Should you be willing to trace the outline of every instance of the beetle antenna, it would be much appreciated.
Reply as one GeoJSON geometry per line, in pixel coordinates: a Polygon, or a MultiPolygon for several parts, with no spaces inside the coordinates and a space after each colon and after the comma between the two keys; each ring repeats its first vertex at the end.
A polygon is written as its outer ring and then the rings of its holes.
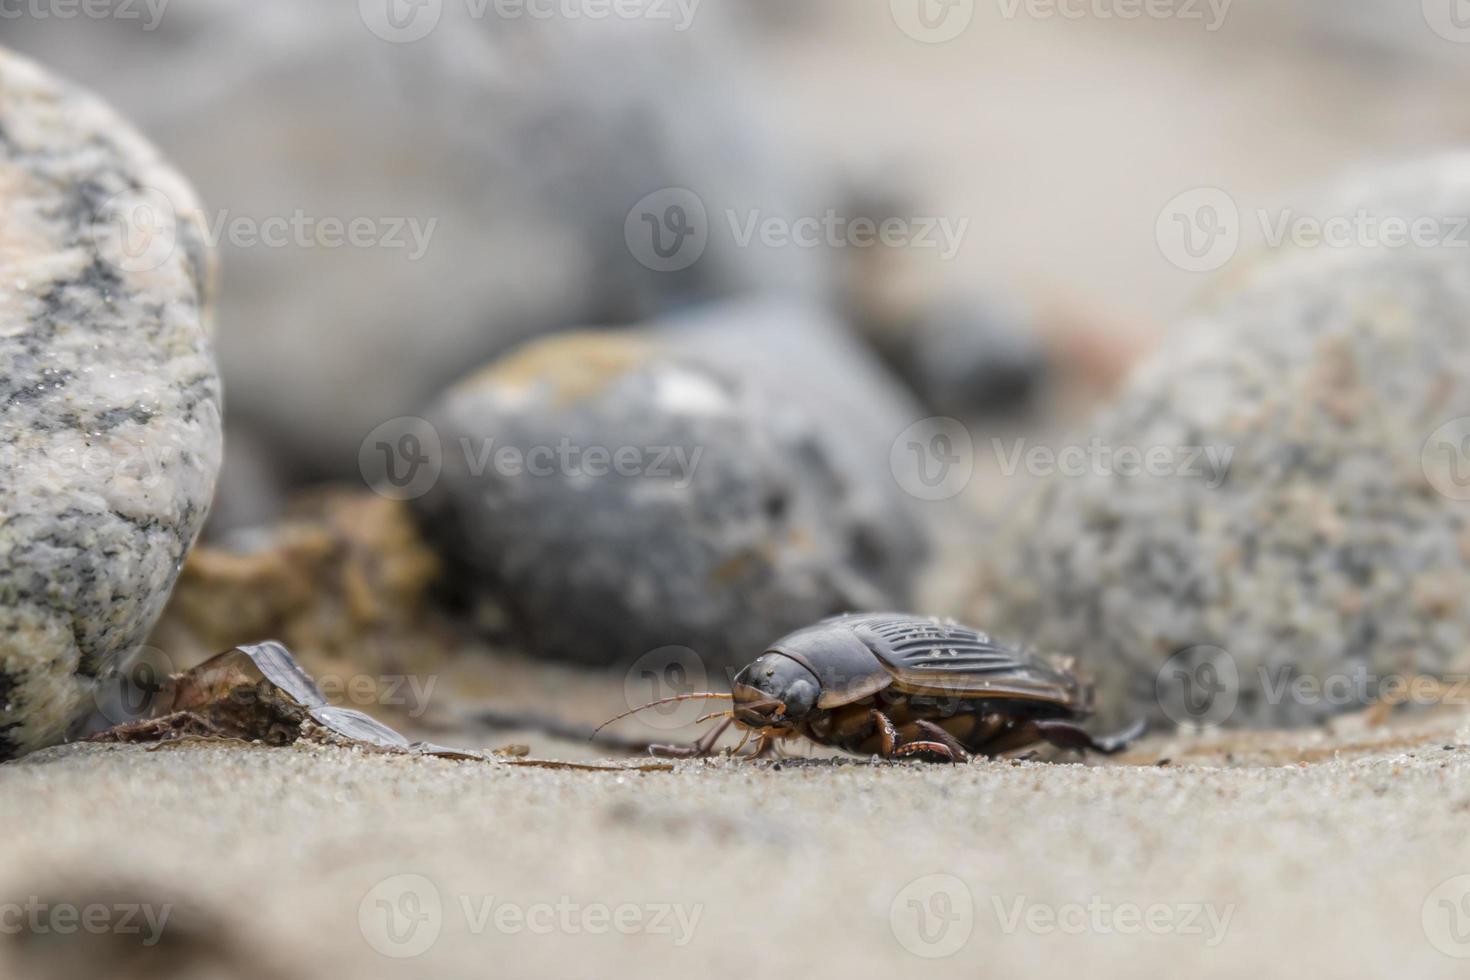
{"type": "Polygon", "coordinates": [[[593,730],[592,736],[596,736],[603,729],[617,721],[652,707],[664,704],[694,699],[720,699],[733,700],[733,693],[715,693],[705,692],[703,693],[694,693],[668,697],[652,701],[624,712],[603,723],[593,730]]]}

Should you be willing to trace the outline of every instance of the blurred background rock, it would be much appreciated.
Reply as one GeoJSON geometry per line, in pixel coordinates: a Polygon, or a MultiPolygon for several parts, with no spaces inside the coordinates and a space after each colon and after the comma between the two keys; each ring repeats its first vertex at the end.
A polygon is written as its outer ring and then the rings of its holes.
{"type": "MultiPolygon", "coordinates": [[[[424,249],[280,247],[221,242],[220,358],[227,388],[228,453],[210,535],[222,546],[286,513],[295,489],[322,481],[361,482],[359,448],[381,423],[431,412],[450,385],[518,346],[554,330],[640,328],[702,319],[695,307],[768,311],[754,296],[831,313],[847,334],[821,337],[839,363],[878,355],[895,378],[875,382],[874,400],[909,404],[868,435],[880,448],[925,414],[952,415],[973,426],[978,450],[963,517],[946,504],[921,508],[928,522],[962,521],[937,541],[938,565],[903,561],[905,581],[874,596],[952,612],[996,540],[976,520],[1004,526],[1034,490],[1026,473],[1005,474],[988,437],[1059,438],[1091,413],[1196,300],[1232,285],[1236,265],[1211,278],[1173,265],[1156,241],[1161,208],[1190,188],[1224,188],[1243,213],[1292,206],[1336,175],[1427,154],[1470,138],[1470,47],[1454,33],[1453,2],[1389,4],[1367,0],[1243,0],[1189,5],[1190,16],[1156,19],[1043,15],[1026,2],[957,4],[970,22],[947,44],[922,43],[900,28],[902,1],[818,0],[695,5],[687,31],[666,20],[470,16],[476,6],[445,0],[439,25],[415,43],[387,43],[366,27],[360,4],[262,0],[175,0],[153,31],[140,20],[12,18],[0,25],[4,41],[104,94],[152,136],[199,188],[213,221],[289,217],[435,221],[424,249]],[[966,224],[957,251],[736,245],[726,215],[815,218],[832,211],[847,217],[922,216],[966,224]],[[624,229],[640,200],[669,187],[693,190],[708,213],[710,245],[689,268],[658,273],[637,260],[624,229]]],[[[878,452],[851,476],[866,487],[891,478],[887,456],[878,452]]],[[[725,317],[730,332],[757,335],[772,324],[725,317]]],[[[1244,222],[1241,256],[1258,251],[1260,230],[1244,222]]],[[[846,417],[821,421],[829,432],[855,427],[846,417]]]]}

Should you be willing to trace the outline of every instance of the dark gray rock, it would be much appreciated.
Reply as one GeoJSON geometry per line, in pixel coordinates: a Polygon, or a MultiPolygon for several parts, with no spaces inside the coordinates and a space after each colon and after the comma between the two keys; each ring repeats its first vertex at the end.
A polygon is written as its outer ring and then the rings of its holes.
{"type": "Polygon", "coordinates": [[[868,322],[864,331],[893,369],[935,414],[963,419],[1021,415],[1038,404],[1051,370],[1049,354],[1038,332],[1034,316],[1019,303],[981,295],[963,295],[915,308],[890,323],[868,322]]]}
{"type": "Polygon", "coordinates": [[[419,507],[432,537],[460,569],[475,598],[494,606],[531,652],[597,664],[625,664],[666,644],[692,648],[709,668],[741,666],[780,634],[837,612],[908,607],[930,543],[923,516],[899,489],[887,467],[895,436],[922,414],[842,330],[803,306],[750,304],[724,308],[637,331],[584,333],[536,342],[454,388],[432,414],[443,448],[443,475],[419,507]]]}

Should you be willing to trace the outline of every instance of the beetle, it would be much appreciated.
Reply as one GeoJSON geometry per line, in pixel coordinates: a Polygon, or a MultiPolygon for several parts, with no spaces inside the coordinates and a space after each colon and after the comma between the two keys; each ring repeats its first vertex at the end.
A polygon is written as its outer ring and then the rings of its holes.
{"type": "Polygon", "coordinates": [[[725,720],[691,746],[658,746],[660,754],[695,757],[710,754],[716,741],[732,724],[747,731],[737,752],[753,734],[759,738],[754,755],[762,755],[779,741],[798,737],[850,752],[891,758],[914,757],[961,763],[976,755],[995,756],[1041,743],[1111,755],[1121,751],[1146,730],[1144,721],[1107,738],[1091,735],[1077,723],[1092,713],[1092,687],[1077,674],[1069,660],[1057,660],[1003,646],[984,633],[952,621],[899,614],[857,614],[834,617],[783,637],[735,675],[730,694],[687,694],[655,701],[618,716],[605,725],[659,703],[698,698],[729,699],[732,709],[700,718],[725,720]]]}

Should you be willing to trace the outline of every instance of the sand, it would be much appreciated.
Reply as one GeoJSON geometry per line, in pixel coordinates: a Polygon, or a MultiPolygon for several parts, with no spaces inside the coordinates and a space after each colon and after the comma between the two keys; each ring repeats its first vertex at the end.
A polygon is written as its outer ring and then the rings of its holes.
{"type": "MultiPolygon", "coordinates": [[[[0,969],[46,976],[466,977],[941,976],[1089,977],[1286,975],[1427,977],[1463,975],[1470,931],[1470,867],[1470,717],[1452,713],[1373,728],[1360,721],[1288,735],[1153,738],[1119,761],[1101,766],[989,760],[959,767],[814,759],[768,764],[696,761],[658,772],[557,770],[379,754],[338,746],[187,742],[158,746],[67,745],[0,767],[0,812],[9,831],[0,846],[0,929],[8,934],[0,945],[0,969]],[[64,935],[67,904],[114,932],[64,935]]],[[[586,750],[528,735],[538,755],[584,755],[586,750]]]]}

